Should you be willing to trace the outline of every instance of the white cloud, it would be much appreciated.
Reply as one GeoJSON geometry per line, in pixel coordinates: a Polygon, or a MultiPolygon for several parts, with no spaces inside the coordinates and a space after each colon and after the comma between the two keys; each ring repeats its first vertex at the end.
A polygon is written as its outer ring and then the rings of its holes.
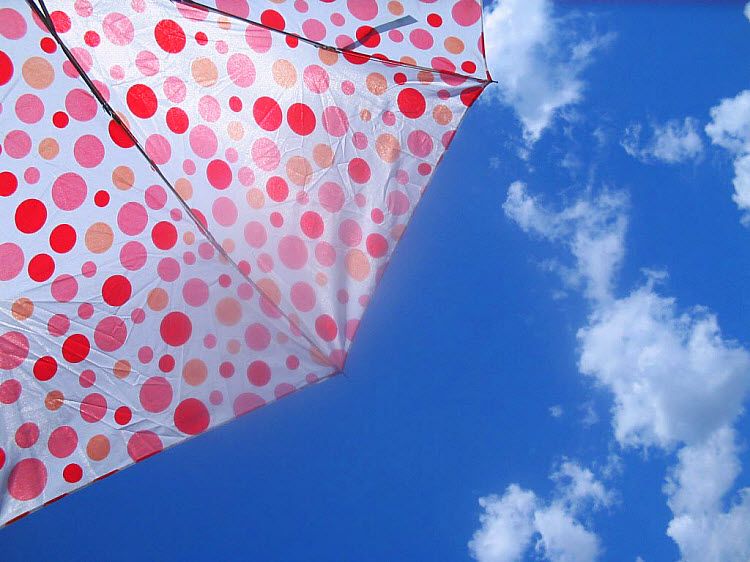
{"type": "Polygon", "coordinates": [[[743,213],[743,223],[750,224],[750,90],[745,90],[733,98],[724,99],[719,104],[710,110],[712,121],[705,128],[707,135],[711,138],[713,143],[727,150],[735,157],[734,164],[735,177],[733,182],[735,191],[733,198],[738,207],[743,213]]]}
{"type": "Polygon", "coordinates": [[[546,502],[531,491],[522,489],[518,484],[511,484],[502,496],[493,495],[481,498],[479,502],[484,511],[480,516],[481,527],[475,533],[468,545],[471,555],[480,562],[519,562],[532,545],[539,556],[550,562],[592,562],[598,559],[601,552],[600,541],[596,534],[585,527],[579,520],[581,515],[611,505],[614,496],[595,477],[591,471],[571,461],[564,461],[550,477],[555,484],[553,498],[546,502]]]}
{"type": "Polygon", "coordinates": [[[749,2],[745,5],[744,10],[744,14],[747,19],[750,20],[750,2],[749,2]]]}
{"type": "MultiPolygon", "coordinates": [[[[510,186],[504,210],[524,230],[565,245],[574,257],[573,276],[579,278],[592,307],[588,324],[577,333],[580,345],[579,370],[611,393],[614,400],[612,423],[616,440],[623,447],[658,448],[668,452],[677,451],[677,463],[670,472],[665,490],[673,518],[666,533],[678,544],[684,562],[747,562],[750,556],[750,488],[734,493],[735,504],[725,511],[724,502],[730,498],[740,467],[733,426],[742,411],[750,386],[750,353],[737,343],[722,336],[716,316],[702,307],[680,311],[675,300],[658,294],[656,284],[666,276],[648,271],[648,281],[623,298],[613,294],[614,278],[624,255],[625,197],[610,193],[584,199],[558,212],[547,209],[519,183],[510,186]]],[[[715,141],[731,145],[745,143],[744,134],[723,126],[715,141]]],[[[722,123],[721,113],[714,121],[722,123]]]]}
{"type": "Polygon", "coordinates": [[[653,131],[649,139],[642,146],[641,137],[644,127],[640,124],[635,124],[628,127],[621,144],[628,154],[646,163],[660,161],[672,164],[679,163],[698,158],[703,154],[703,142],[698,131],[698,121],[688,116],[682,123],[678,120],[671,120],[662,125],[656,124],[652,126],[653,131]]]}
{"type": "Polygon", "coordinates": [[[525,139],[530,145],[539,139],[544,129],[549,126],[555,115],[562,108],[581,100],[585,86],[580,76],[592,60],[593,53],[609,40],[609,36],[583,38],[569,31],[553,13],[553,4],[548,0],[498,0],[495,4],[486,9],[484,21],[487,60],[493,77],[499,82],[499,97],[514,109],[523,126],[525,139]]]}
{"type": "Polygon", "coordinates": [[[564,408],[560,405],[554,405],[549,408],[549,412],[552,417],[557,419],[558,418],[562,417],[564,413],[564,408]]]}

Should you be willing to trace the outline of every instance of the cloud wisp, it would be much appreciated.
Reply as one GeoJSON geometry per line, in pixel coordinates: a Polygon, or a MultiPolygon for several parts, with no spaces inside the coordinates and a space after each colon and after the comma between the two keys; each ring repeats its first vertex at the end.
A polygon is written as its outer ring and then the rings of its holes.
{"type": "Polygon", "coordinates": [[[696,119],[688,117],[681,122],[677,120],[670,120],[663,124],[655,124],[651,126],[651,135],[643,142],[643,125],[639,123],[630,125],[626,130],[621,145],[628,154],[644,163],[663,162],[669,164],[675,164],[697,159],[703,155],[704,150],[703,141],[699,132],[699,125],[696,119]]]}
{"type": "Polygon", "coordinates": [[[595,52],[612,39],[611,35],[601,36],[592,33],[586,36],[567,30],[562,20],[554,16],[552,3],[548,0],[500,0],[485,10],[484,25],[487,48],[486,53],[490,71],[499,84],[499,88],[488,91],[497,92],[496,96],[490,95],[488,99],[499,99],[513,108],[522,124],[526,143],[531,146],[538,140],[560,109],[582,100],[585,84],[581,76],[584,70],[592,61],[595,52]]]}

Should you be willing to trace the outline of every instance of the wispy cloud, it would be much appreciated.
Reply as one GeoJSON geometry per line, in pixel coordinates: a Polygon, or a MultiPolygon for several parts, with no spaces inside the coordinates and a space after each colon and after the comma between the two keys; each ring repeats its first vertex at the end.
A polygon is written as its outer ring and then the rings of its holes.
{"type": "Polygon", "coordinates": [[[559,110],[582,99],[585,85],[581,76],[585,68],[592,62],[594,53],[612,39],[612,35],[581,34],[570,31],[571,27],[555,16],[552,3],[548,0],[499,0],[486,10],[484,22],[488,63],[493,76],[500,84],[496,91],[499,98],[514,109],[523,126],[525,139],[529,146],[539,139],[544,129],[548,127],[559,110]]]}
{"type": "Polygon", "coordinates": [[[743,214],[743,224],[750,224],[750,90],[745,90],[733,98],[724,99],[710,111],[712,120],[704,129],[714,144],[728,150],[734,157],[734,194],[733,199],[743,214]]]}
{"type": "Polygon", "coordinates": [[[545,500],[532,491],[524,489],[517,484],[511,484],[502,496],[493,495],[481,498],[479,502],[484,511],[480,516],[481,528],[477,530],[469,543],[470,554],[480,562],[519,562],[532,547],[540,557],[551,562],[592,562],[598,558],[602,550],[598,536],[582,523],[582,516],[613,504],[614,496],[594,475],[591,471],[575,462],[565,460],[550,477],[554,484],[554,491],[550,500],[545,500]]]}
{"type": "Polygon", "coordinates": [[[611,192],[585,198],[559,212],[546,207],[519,182],[510,186],[504,210],[522,229],[567,247],[573,259],[568,277],[578,279],[592,310],[587,325],[578,331],[580,372],[611,393],[614,402],[612,424],[616,442],[623,448],[657,448],[668,453],[676,451],[676,463],[668,474],[665,492],[673,517],[666,532],[679,546],[684,562],[744,562],[750,558],[750,488],[738,491],[731,509],[723,509],[724,501],[730,497],[740,468],[734,425],[741,413],[750,387],[750,351],[722,335],[716,316],[700,306],[681,311],[675,299],[659,294],[657,287],[666,275],[648,271],[646,282],[623,298],[614,294],[614,281],[624,255],[627,197],[611,192]]]}
{"type": "Polygon", "coordinates": [[[645,163],[651,163],[659,161],[670,164],[674,164],[696,159],[701,157],[704,151],[703,142],[699,132],[699,125],[696,119],[688,117],[681,122],[677,120],[671,120],[663,124],[657,124],[651,125],[651,132],[647,139],[642,139],[643,125],[638,123],[629,126],[626,130],[621,144],[629,155],[645,163]]]}

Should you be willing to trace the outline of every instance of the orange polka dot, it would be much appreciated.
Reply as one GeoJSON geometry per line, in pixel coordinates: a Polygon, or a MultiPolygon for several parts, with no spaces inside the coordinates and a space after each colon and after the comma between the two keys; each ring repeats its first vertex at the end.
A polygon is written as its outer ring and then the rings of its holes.
{"type": "Polygon", "coordinates": [[[279,305],[281,298],[281,292],[280,290],[274,281],[268,278],[265,278],[258,281],[257,285],[260,290],[266,298],[276,305],[279,305]]]}
{"type": "Polygon", "coordinates": [[[284,59],[280,59],[275,61],[272,67],[272,72],[275,82],[280,86],[284,88],[290,88],[297,82],[297,71],[292,63],[284,59]]]}
{"type": "Polygon", "coordinates": [[[150,291],[147,298],[147,303],[150,309],[157,311],[161,311],[168,305],[169,299],[167,292],[163,289],[159,288],[155,288],[150,291]]]}
{"type": "Polygon", "coordinates": [[[11,309],[13,317],[17,320],[22,321],[26,320],[33,314],[34,310],[34,303],[30,299],[25,297],[21,297],[14,302],[11,309]]]}
{"type": "Polygon", "coordinates": [[[100,254],[105,252],[111,248],[114,238],[114,234],[110,226],[102,221],[91,225],[87,230],[85,234],[85,244],[89,251],[96,254],[100,254]]]}
{"type": "Polygon", "coordinates": [[[327,168],[331,166],[333,162],[334,155],[333,151],[329,145],[323,144],[317,144],[313,150],[313,157],[317,165],[322,168],[327,168]]]}
{"type": "Polygon", "coordinates": [[[209,87],[215,85],[218,79],[218,71],[214,63],[209,58],[198,58],[193,61],[191,67],[192,76],[196,82],[203,87],[209,87]]]}
{"type": "Polygon", "coordinates": [[[392,163],[398,159],[400,155],[400,144],[397,138],[389,133],[383,133],[376,140],[376,151],[381,159],[385,162],[392,163]]]}
{"type": "Polygon", "coordinates": [[[360,249],[354,249],[347,253],[345,260],[347,271],[352,278],[358,281],[362,281],[367,278],[371,269],[369,261],[366,255],[360,249]]]}
{"type": "Polygon", "coordinates": [[[379,73],[375,72],[368,75],[366,81],[366,85],[368,90],[372,93],[379,96],[386,92],[388,86],[386,77],[379,73]]]}
{"type": "Polygon", "coordinates": [[[462,40],[453,36],[451,36],[446,38],[444,42],[444,46],[447,51],[452,54],[459,54],[463,52],[465,48],[464,44],[462,40]]]}
{"type": "Polygon", "coordinates": [[[246,197],[249,206],[254,209],[259,209],[263,207],[265,202],[265,195],[259,188],[253,188],[248,191],[246,197]]]}
{"type": "Polygon", "coordinates": [[[47,160],[51,160],[55,158],[59,153],[59,144],[55,139],[51,138],[44,138],[40,143],[38,149],[39,154],[43,159],[47,160]]]}
{"type": "Polygon", "coordinates": [[[318,49],[319,58],[321,62],[329,66],[336,64],[338,58],[338,54],[337,52],[324,49],[318,49]]]}
{"type": "Polygon", "coordinates": [[[175,189],[180,197],[184,200],[190,200],[193,195],[193,188],[192,184],[188,179],[184,178],[180,178],[176,180],[174,185],[175,189]]]}
{"type": "Polygon", "coordinates": [[[53,82],[55,73],[51,64],[45,59],[41,57],[35,56],[26,60],[22,67],[22,74],[24,79],[29,86],[35,89],[45,89],[53,82]]]}
{"type": "Polygon", "coordinates": [[[114,186],[118,189],[123,191],[132,188],[135,182],[135,178],[133,170],[127,166],[122,165],[115,168],[112,174],[112,181],[114,186]]]}
{"type": "Polygon", "coordinates": [[[453,118],[453,114],[449,107],[445,105],[439,104],[433,110],[433,117],[435,121],[439,124],[444,126],[450,123],[453,118]]]}
{"type": "Polygon", "coordinates": [[[58,390],[53,390],[46,395],[44,403],[46,408],[51,411],[55,411],[59,409],[63,405],[64,401],[64,396],[62,392],[58,390]]]}
{"type": "Polygon", "coordinates": [[[127,377],[130,373],[132,368],[130,363],[127,359],[122,359],[115,362],[113,369],[113,373],[115,377],[119,379],[123,379],[127,377]]]}
{"type": "Polygon", "coordinates": [[[182,375],[187,384],[194,386],[199,386],[206,380],[208,372],[205,362],[199,359],[191,359],[184,364],[182,375]]]}
{"type": "Polygon", "coordinates": [[[90,459],[96,461],[102,461],[109,455],[111,446],[108,438],[104,435],[99,434],[92,437],[88,442],[86,449],[87,454],[90,459]]]}
{"type": "Polygon", "coordinates": [[[289,159],[286,166],[287,175],[290,181],[296,185],[301,186],[307,185],[312,180],[312,167],[306,158],[299,156],[294,156],[289,159]]]}

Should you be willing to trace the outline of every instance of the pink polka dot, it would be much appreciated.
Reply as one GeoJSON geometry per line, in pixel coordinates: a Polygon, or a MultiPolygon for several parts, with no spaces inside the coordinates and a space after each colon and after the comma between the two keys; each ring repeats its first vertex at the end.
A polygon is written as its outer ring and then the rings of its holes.
{"type": "Polygon", "coordinates": [[[182,292],[183,297],[186,303],[194,307],[198,307],[203,305],[208,301],[209,295],[209,289],[207,284],[202,279],[194,278],[189,280],[184,284],[182,292]]]}
{"type": "Polygon", "coordinates": [[[412,44],[419,49],[427,50],[433,47],[434,41],[432,35],[427,31],[423,29],[415,29],[409,33],[409,38],[412,44]]]}
{"type": "Polygon", "coordinates": [[[247,327],[245,334],[245,341],[249,348],[258,351],[264,350],[270,345],[271,337],[270,331],[262,324],[255,323],[247,327]]]}
{"type": "Polygon", "coordinates": [[[86,396],[82,401],[79,408],[82,419],[89,423],[94,423],[100,421],[105,415],[107,411],[107,403],[105,397],[98,393],[93,393],[86,396]]]}
{"type": "Polygon", "coordinates": [[[352,15],[361,20],[369,21],[376,17],[378,13],[378,7],[377,0],[346,0],[347,7],[352,15]]]}
{"type": "Polygon", "coordinates": [[[328,133],[333,136],[340,137],[346,134],[349,127],[349,123],[346,113],[340,108],[336,106],[330,106],[323,110],[323,126],[328,133]]]}
{"type": "Polygon", "coordinates": [[[162,165],[169,161],[171,154],[171,146],[168,140],[163,136],[159,134],[151,134],[146,140],[144,148],[151,159],[158,165],[162,165]]]}
{"type": "Polygon", "coordinates": [[[481,16],[482,10],[481,4],[475,0],[460,0],[455,3],[452,9],[452,15],[454,20],[462,26],[470,26],[476,23],[481,16]]]}
{"type": "Polygon", "coordinates": [[[7,485],[10,495],[17,500],[22,501],[26,501],[31,500],[39,496],[45,488],[47,480],[47,470],[44,464],[41,460],[34,458],[28,458],[20,461],[13,467],[8,478],[7,485]]]}
{"type": "Polygon", "coordinates": [[[171,76],[164,80],[164,92],[167,98],[174,103],[180,103],[185,100],[187,88],[184,82],[179,77],[171,76]]]}
{"type": "Polygon", "coordinates": [[[181,270],[179,262],[176,259],[169,257],[160,260],[157,266],[157,271],[160,278],[167,282],[172,282],[178,279],[181,270]]]}
{"type": "Polygon", "coordinates": [[[303,80],[308,89],[315,94],[321,94],[325,92],[329,89],[330,81],[328,74],[325,69],[318,65],[310,65],[303,70],[303,80]]]}
{"type": "Polygon", "coordinates": [[[355,247],[362,241],[362,232],[358,223],[352,219],[346,219],[339,224],[339,237],[344,244],[350,247],[355,247]]]}
{"type": "Polygon", "coordinates": [[[189,135],[189,140],[191,148],[196,155],[202,158],[209,158],[215,155],[218,147],[218,142],[216,136],[211,129],[204,125],[198,125],[192,129],[189,135]]]}
{"type": "Polygon", "coordinates": [[[244,236],[246,241],[255,248],[260,248],[267,242],[267,234],[265,228],[260,222],[252,221],[245,226],[244,231],[244,236]]]}
{"type": "Polygon", "coordinates": [[[265,138],[260,138],[254,142],[251,149],[251,153],[253,160],[258,167],[266,171],[273,171],[278,167],[281,157],[279,150],[275,143],[271,139],[265,138]]]}
{"type": "Polygon", "coordinates": [[[132,241],[127,243],[121,248],[119,256],[122,266],[129,271],[136,271],[140,269],[145,265],[147,258],[147,249],[139,242],[132,241]]]}
{"type": "Polygon", "coordinates": [[[140,234],[146,227],[148,220],[147,212],[141,204],[133,202],[129,202],[122,206],[117,216],[117,222],[118,226],[123,233],[132,236],[140,234]]]}
{"type": "Polygon", "coordinates": [[[33,94],[23,94],[16,100],[15,109],[16,115],[18,116],[19,120],[27,124],[32,124],[41,120],[44,114],[44,105],[40,98],[33,94]]]}
{"type": "Polygon", "coordinates": [[[77,295],[78,289],[78,283],[74,277],[68,274],[64,274],[57,277],[52,283],[50,289],[52,295],[55,300],[59,302],[70,302],[77,295]]]}
{"type": "Polygon", "coordinates": [[[11,40],[17,40],[24,36],[27,30],[26,21],[24,17],[19,13],[17,11],[10,8],[2,8],[0,11],[0,35],[11,40]]]}
{"type": "Polygon", "coordinates": [[[238,396],[233,403],[233,407],[235,416],[239,416],[245,414],[262,406],[265,405],[265,400],[258,395],[253,393],[243,393],[238,396]]]}
{"type": "Polygon", "coordinates": [[[160,68],[159,59],[151,52],[143,49],[136,57],[135,64],[139,71],[145,76],[154,76],[159,72],[160,68]]]}
{"type": "Polygon", "coordinates": [[[215,219],[220,225],[227,227],[233,225],[236,221],[238,217],[238,211],[233,201],[226,197],[218,197],[215,201],[212,207],[212,212],[215,219]]]}
{"type": "Polygon", "coordinates": [[[218,101],[213,96],[205,95],[199,99],[198,108],[199,112],[203,119],[209,122],[215,122],[221,117],[221,108],[218,101]]]}
{"type": "Polygon", "coordinates": [[[429,134],[424,131],[416,130],[410,133],[407,140],[407,144],[412,154],[418,157],[423,158],[429,155],[433,149],[433,141],[429,134]]]}
{"type": "Polygon", "coordinates": [[[326,210],[332,213],[338,212],[343,206],[345,199],[343,189],[337,184],[333,182],[326,182],[319,188],[318,197],[321,204],[326,210]]]}
{"type": "Polygon", "coordinates": [[[31,139],[28,134],[23,131],[15,130],[8,133],[5,138],[4,145],[6,154],[12,158],[19,159],[24,158],[31,151],[31,139]]]}
{"type": "Polygon", "coordinates": [[[164,448],[161,440],[158,435],[150,431],[144,430],[137,432],[131,436],[128,442],[127,449],[129,456],[135,461],[141,461],[159,452],[164,448]]]}
{"type": "Polygon", "coordinates": [[[120,13],[114,12],[105,16],[102,26],[105,35],[109,41],[115,45],[121,46],[128,45],[134,39],[134,30],[132,22],[124,15],[120,13]]]}
{"type": "Polygon", "coordinates": [[[101,320],[96,326],[94,336],[94,340],[99,349],[106,352],[111,352],[120,348],[125,342],[127,338],[127,327],[125,323],[120,317],[110,316],[101,320]]]}
{"type": "Polygon", "coordinates": [[[386,198],[387,207],[391,213],[398,216],[403,215],[408,212],[410,205],[409,199],[403,192],[397,191],[391,191],[386,198]]]}
{"type": "Polygon", "coordinates": [[[66,211],[71,211],[76,209],[82,205],[87,195],[87,185],[83,178],[79,175],[73,172],[66,172],[58,177],[54,182],[52,186],[52,198],[59,209],[66,211]]]}
{"type": "Polygon", "coordinates": [[[316,245],[315,254],[316,258],[320,264],[329,267],[335,264],[336,258],[336,251],[334,247],[330,244],[326,242],[321,242],[316,245]]]}
{"type": "Polygon", "coordinates": [[[92,168],[97,166],[103,161],[105,153],[104,147],[101,141],[95,135],[83,135],[74,143],[74,156],[77,162],[84,168],[92,168]]]}
{"type": "Polygon", "coordinates": [[[78,443],[78,437],[74,428],[70,426],[61,426],[52,431],[48,440],[48,448],[51,454],[58,458],[65,458],[71,455],[75,450],[78,443]]]}
{"type": "Polygon", "coordinates": [[[282,262],[290,269],[301,269],[307,263],[308,255],[307,248],[303,240],[296,236],[285,236],[279,241],[278,248],[278,254],[282,262]]]}
{"type": "Polygon", "coordinates": [[[302,312],[308,312],[313,309],[316,300],[315,291],[308,283],[300,282],[296,282],[292,287],[290,291],[290,295],[293,305],[302,312]]]}
{"type": "Polygon", "coordinates": [[[302,27],[303,32],[306,37],[314,41],[320,41],[324,39],[326,35],[326,29],[324,25],[318,20],[314,19],[308,19],[303,22],[302,27]]]}
{"type": "Polygon", "coordinates": [[[149,412],[156,413],[161,412],[167,409],[173,398],[173,390],[168,380],[163,377],[150,377],[141,387],[139,397],[140,402],[144,409],[149,412]]]}
{"type": "Polygon", "coordinates": [[[15,331],[9,331],[0,336],[0,370],[10,370],[19,367],[27,357],[29,352],[29,342],[26,336],[19,332],[15,331]]]}
{"type": "Polygon", "coordinates": [[[10,242],[0,244],[0,281],[8,281],[13,279],[19,274],[23,267],[25,260],[23,252],[19,246],[10,242]]]}
{"type": "Polygon", "coordinates": [[[229,57],[227,64],[227,73],[234,84],[240,87],[249,87],[254,83],[256,74],[254,66],[251,59],[246,55],[240,53],[236,53],[229,57]]]}

